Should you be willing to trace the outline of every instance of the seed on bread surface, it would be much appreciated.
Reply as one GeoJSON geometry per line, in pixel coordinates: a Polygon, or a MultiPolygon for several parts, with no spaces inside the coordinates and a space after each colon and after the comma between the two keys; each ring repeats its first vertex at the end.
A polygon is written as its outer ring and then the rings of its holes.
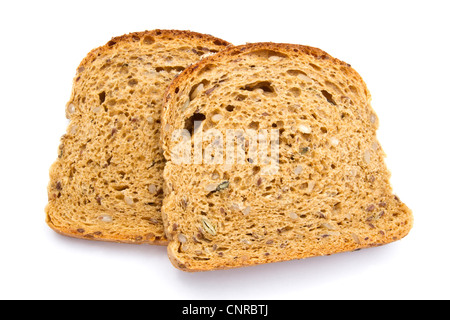
{"type": "Polygon", "coordinates": [[[214,236],[216,235],[216,230],[214,226],[210,221],[208,218],[204,217],[203,216],[201,220],[203,229],[204,230],[211,235],[214,236]]]}

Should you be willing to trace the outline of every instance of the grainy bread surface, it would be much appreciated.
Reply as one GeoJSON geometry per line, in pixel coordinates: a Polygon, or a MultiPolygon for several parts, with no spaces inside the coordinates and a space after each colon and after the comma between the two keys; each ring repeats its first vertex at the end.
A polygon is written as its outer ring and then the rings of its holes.
{"type": "MultiPolygon", "coordinates": [[[[390,175],[384,162],[385,155],[376,137],[378,119],[370,104],[370,94],[358,73],[347,64],[316,48],[288,44],[258,43],[229,48],[190,67],[172,82],[166,94],[162,117],[162,144],[167,162],[164,171],[164,187],[163,218],[169,243],[168,248],[169,257],[175,266],[186,271],[202,271],[237,267],[324,255],[381,245],[400,239],[409,233],[413,219],[410,209],[394,195],[389,181],[390,175]],[[171,138],[177,129],[185,129],[193,135],[188,143],[194,151],[195,137],[213,128],[226,137],[226,129],[279,129],[279,165],[274,172],[265,171],[268,165],[247,157],[244,164],[186,164],[175,161],[172,153],[180,141],[171,138]],[[193,120],[198,120],[202,123],[193,128],[193,120]]],[[[208,141],[199,143],[203,156],[211,151],[208,141]]],[[[250,142],[244,134],[241,146],[248,155],[250,142]]]]}
{"type": "Polygon", "coordinates": [[[70,122],[58,150],[58,160],[51,166],[48,193],[49,200],[46,210],[48,225],[57,232],[70,236],[88,239],[134,243],[166,244],[160,210],[162,202],[162,172],[165,162],[159,145],[160,117],[164,92],[169,84],[178,73],[207,54],[218,52],[229,44],[223,40],[207,35],[188,31],[168,30],[154,30],[133,33],[114,38],[105,45],[91,51],[78,67],[73,83],[72,95],[66,107],[66,115],[70,122]]]}

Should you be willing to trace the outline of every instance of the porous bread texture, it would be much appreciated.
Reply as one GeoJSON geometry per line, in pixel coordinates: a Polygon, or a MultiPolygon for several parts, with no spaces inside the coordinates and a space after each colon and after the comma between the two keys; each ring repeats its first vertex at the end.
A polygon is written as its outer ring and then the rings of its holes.
{"type": "Polygon", "coordinates": [[[159,143],[160,117],[164,92],[169,84],[178,73],[207,54],[216,53],[230,44],[225,41],[208,35],[188,31],[168,30],[154,30],[132,33],[114,38],[105,45],[91,51],[78,67],[73,83],[72,95],[66,107],[66,115],[70,122],[58,150],[58,158],[51,168],[48,188],[47,223],[54,230],[65,235],[87,239],[133,243],[166,244],[160,210],[163,196],[162,185],[162,172],[165,163],[159,143]]]}
{"type": "MultiPolygon", "coordinates": [[[[167,235],[169,240],[168,251],[171,261],[177,268],[187,271],[200,271],[238,267],[325,255],[382,245],[406,236],[412,226],[412,212],[393,194],[389,180],[390,174],[384,163],[385,155],[376,137],[378,119],[370,104],[370,95],[363,80],[351,66],[316,48],[287,44],[259,43],[229,48],[186,69],[169,87],[162,115],[162,142],[164,154],[168,161],[164,170],[165,194],[162,211],[167,235]],[[191,144],[193,149],[195,136],[213,127],[225,136],[227,129],[279,129],[279,169],[273,174],[263,174],[264,165],[248,158],[245,164],[182,164],[171,159],[171,152],[180,141],[171,138],[175,130],[185,128],[192,131],[192,119],[202,120],[200,127],[192,133],[191,144]]],[[[203,154],[211,141],[201,144],[203,154]]],[[[245,152],[249,151],[248,139],[245,135],[245,152]]]]}

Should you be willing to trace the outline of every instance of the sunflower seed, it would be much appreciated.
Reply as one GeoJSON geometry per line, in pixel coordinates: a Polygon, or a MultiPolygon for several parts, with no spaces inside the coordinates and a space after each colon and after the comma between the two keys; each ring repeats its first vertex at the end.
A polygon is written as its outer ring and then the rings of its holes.
{"type": "Polygon", "coordinates": [[[216,231],[215,228],[211,222],[205,217],[203,217],[202,220],[202,225],[204,230],[208,233],[214,236],[216,235],[216,231]]]}
{"type": "Polygon", "coordinates": [[[180,233],[179,235],[178,233],[178,239],[180,243],[185,243],[187,240],[186,236],[180,233]]]}

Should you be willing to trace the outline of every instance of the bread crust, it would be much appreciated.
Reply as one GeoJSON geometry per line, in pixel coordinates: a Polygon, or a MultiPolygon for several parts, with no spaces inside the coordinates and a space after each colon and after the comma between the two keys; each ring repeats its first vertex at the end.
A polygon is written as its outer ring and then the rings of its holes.
{"type": "MultiPolygon", "coordinates": [[[[140,32],[136,32],[114,37],[104,45],[90,51],[78,66],[76,75],[73,80],[74,86],[73,90],[75,90],[75,84],[80,78],[80,74],[92,63],[101,56],[108,54],[121,46],[121,44],[138,42],[147,37],[150,41],[167,40],[188,40],[199,46],[219,48],[225,47],[231,44],[216,37],[206,34],[199,33],[187,30],[166,30],[156,29],[154,30],[148,30],[140,32]]],[[[53,211],[57,209],[51,208],[51,204],[54,198],[54,193],[55,181],[52,181],[52,174],[56,169],[55,165],[61,160],[57,159],[50,169],[50,181],[47,188],[49,197],[49,202],[45,208],[46,216],[46,222],[51,229],[60,234],[71,237],[83,239],[114,242],[138,244],[167,245],[168,241],[164,236],[154,236],[148,235],[134,236],[118,233],[114,236],[105,236],[99,231],[95,233],[88,233],[81,229],[67,227],[56,225],[52,220],[53,211]]],[[[66,117],[69,118],[67,111],[66,107],[66,117]]]]}
{"type": "Polygon", "coordinates": [[[130,244],[149,244],[154,245],[167,246],[169,242],[166,238],[155,240],[138,240],[134,238],[127,239],[125,238],[101,238],[97,236],[90,234],[83,234],[73,229],[57,227],[47,217],[46,221],[47,225],[54,231],[59,234],[65,236],[78,239],[99,241],[106,242],[110,242],[130,244]]]}
{"type": "Polygon", "coordinates": [[[179,39],[187,39],[207,44],[211,44],[212,43],[217,45],[226,47],[232,45],[226,41],[213,36],[212,35],[199,33],[187,30],[157,29],[153,30],[148,30],[140,32],[135,32],[111,38],[106,44],[90,51],[80,64],[78,68],[83,67],[94,61],[99,56],[115,48],[119,43],[140,41],[138,39],[148,36],[159,38],[166,38],[173,37],[179,39]]]}
{"type": "MultiPolygon", "coordinates": [[[[270,263],[283,262],[291,260],[302,260],[308,258],[320,256],[327,256],[332,254],[317,254],[311,253],[310,255],[306,255],[300,258],[293,258],[289,256],[285,256],[274,259],[245,264],[234,262],[236,263],[227,263],[226,265],[218,266],[207,268],[196,267],[192,268],[187,266],[184,262],[179,259],[174,250],[170,245],[170,241],[167,247],[168,255],[169,259],[174,267],[182,271],[191,273],[200,272],[212,271],[217,270],[229,270],[231,269],[249,267],[264,264],[270,263]]],[[[381,246],[391,242],[385,242],[372,245],[352,248],[341,248],[333,253],[334,254],[341,253],[374,247],[381,246]]],[[[407,235],[406,233],[403,237],[407,235]]]]}

